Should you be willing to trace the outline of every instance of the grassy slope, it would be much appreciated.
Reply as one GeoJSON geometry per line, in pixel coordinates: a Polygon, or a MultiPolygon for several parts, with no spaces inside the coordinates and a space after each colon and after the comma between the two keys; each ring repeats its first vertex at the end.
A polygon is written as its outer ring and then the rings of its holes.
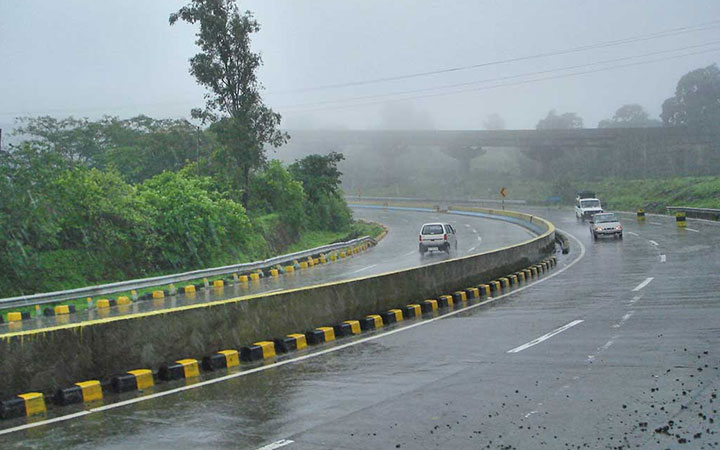
{"type": "MultiPolygon", "coordinates": [[[[317,247],[336,242],[342,242],[363,236],[377,237],[384,230],[378,224],[357,221],[347,230],[337,232],[321,231],[307,231],[301,234],[299,240],[290,247],[285,253],[291,253],[317,247]]],[[[272,214],[267,216],[256,218],[253,222],[266,232],[276,223],[277,216],[272,214]]],[[[75,305],[76,310],[88,309],[88,299],[84,298],[57,303],[60,304],[75,305]]],[[[28,307],[12,308],[0,310],[0,315],[6,320],[8,311],[29,311],[34,315],[39,313],[33,305],[28,307]]],[[[170,285],[164,285],[137,290],[139,296],[156,290],[168,290],[170,285]]],[[[93,305],[99,298],[116,298],[123,295],[130,297],[130,292],[120,292],[115,294],[91,298],[93,305]]],[[[181,284],[183,285],[201,282],[201,280],[192,280],[181,284]]],[[[222,278],[221,276],[207,278],[211,284],[213,280],[222,278]]],[[[43,304],[42,309],[51,306],[43,304]]],[[[249,261],[237,261],[239,263],[249,261]]]]}

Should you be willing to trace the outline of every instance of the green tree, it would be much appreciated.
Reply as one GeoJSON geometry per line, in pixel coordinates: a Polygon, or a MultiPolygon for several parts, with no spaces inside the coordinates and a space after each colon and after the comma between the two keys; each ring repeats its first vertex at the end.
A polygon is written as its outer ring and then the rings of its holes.
{"type": "Polygon", "coordinates": [[[637,104],[626,104],[619,108],[611,119],[606,119],[599,122],[598,128],[625,128],[658,127],[662,125],[661,121],[654,119],[650,119],[649,115],[641,105],[637,104]]]}
{"type": "Polygon", "coordinates": [[[704,131],[717,131],[720,123],[720,69],[714,64],[707,67],[694,70],[684,75],[678,82],[674,96],[669,98],[663,103],[661,117],[664,125],[671,126],[687,126],[694,129],[704,131]]]}
{"type": "Polygon", "coordinates": [[[340,187],[342,172],[338,171],[337,164],[344,159],[343,153],[331,152],[326,155],[310,155],[292,164],[289,169],[294,178],[302,183],[309,202],[308,210],[309,222],[319,229],[329,229],[335,231],[343,230],[350,224],[351,214],[344,199],[341,194],[340,187]]]}
{"type": "Polygon", "coordinates": [[[254,176],[251,184],[250,209],[254,212],[279,213],[284,225],[288,226],[293,234],[297,234],[304,226],[306,221],[305,206],[305,195],[301,181],[296,181],[279,160],[271,160],[265,168],[254,176]]]}
{"type": "Polygon", "coordinates": [[[251,35],[259,31],[261,27],[249,11],[241,14],[234,0],[192,0],[189,4],[169,16],[171,26],[180,20],[199,25],[196,43],[201,51],[190,58],[190,72],[201,86],[207,88],[205,108],[192,110],[193,117],[211,121],[219,143],[227,149],[230,157],[225,163],[231,163],[243,187],[242,202],[246,208],[249,200],[251,172],[265,164],[265,145],[279,146],[287,141],[289,135],[279,130],[281,116],[273,111],[263,103],[260,93],[262,86],[255,73],[262,63],[261,56],[251,50],[251,35]]]}

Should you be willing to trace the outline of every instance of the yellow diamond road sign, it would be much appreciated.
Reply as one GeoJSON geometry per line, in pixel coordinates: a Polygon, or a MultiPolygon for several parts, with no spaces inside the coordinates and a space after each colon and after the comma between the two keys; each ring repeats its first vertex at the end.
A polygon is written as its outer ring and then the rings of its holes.
{"type": "Polygon", "coordinates": [[[506,197],[507,195],[507,189],[504,187],[502,187],[499,192],[502,197],[506,197]]]}

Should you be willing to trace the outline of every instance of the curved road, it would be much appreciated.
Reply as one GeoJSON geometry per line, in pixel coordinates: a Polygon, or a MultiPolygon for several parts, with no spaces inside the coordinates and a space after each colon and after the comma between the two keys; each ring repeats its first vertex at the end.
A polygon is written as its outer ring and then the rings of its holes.
{"type": "MultiPolygon", "coordinates": [[[[104,317],[109,317],[175,307],[190,304],[231,298],[271,291],[277,291],[367,276],[441,261],[454,257],[483,252],[529,239],[535,235],[526,229],[500,221],[464,216],[443,216],[438,214],[406,211],[391,211],[359,208],[353,212],[356,218],[385,224],[390,230],[380,245],[369,250],[341,260],[273,278],[266,278],[257,282],[227,286],[222,289],[203,289],[190,298],[180,294],[166,299],[134,302],[130,307],[117,307],[106,309],[104,317]],[[417,249],[417,236],[422,223],[441,220],[448,221],[454,225],[458,233],[458,250],[448,255],[443,252],[429,252],[422,258],[417,249]]],[[[39,329],[59,324],[76,323],[99,318],[95,309],[64,316],[38,317],[28,321],[0,324],[0,335],[25,330],[39,329]]]]}
{"type": "Polygon", "coordinates": [[[1,447],[130,449],[135,448],[258,448],[269,449],[506,448],[718,448],[719,331],[720,225],[690,220],[687,229],[677,229],[672,218],[649,217],[643,225],[628,216],[624,221],[626,239],[593,242],[586,226],[576,223],[571,211],[535,210],[572,235],[570,255],[558,255],[559,265],[538,282],[502,295],[486,305],[434,319],[406,322],[404,326],[322,347],[324,354],[306,354],[292,364],[270,364],[267,368],[199,388],[103,411],[77,419],[0,437],[1,447]]]}

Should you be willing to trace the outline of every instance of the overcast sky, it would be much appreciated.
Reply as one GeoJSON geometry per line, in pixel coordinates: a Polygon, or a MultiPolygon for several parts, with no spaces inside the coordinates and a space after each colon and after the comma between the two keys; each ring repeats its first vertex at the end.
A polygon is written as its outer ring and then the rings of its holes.
{"type": "MultiPolygon", "coordinates": [[[[524,1],[316,0],[255,0],[239,2],[242,9],[252,10],[263,28],[254,38],[254,47],[263,54],[264,66],[260,74],[267,103],[283,115],[284,128],[405,128],[480,129],[487,114],[498,113],[510,128],[531,128],[550,110],[577,112],[591,128],[625,103],[640,103],[655,117],[663,100],[672,95],[678,79],[690,70],[712,64],[720,59],[720,1],[625,0],[594,2],[571,0],[524,1]],[[520,60],[424,76],[405,76],[514,59],[520,60]],[[588,46],[588,50],[542,57],[524,58],[588,46]],[[605,43],[637,37],[622,45],[597,46],[605,43]],[[335,84],[352,84],[341,88],[309,89],[335,84]],[[370,81],[401,76],[390,83],[370,81]],[[576,72],[593,72],[574,76],[564,76],[576,72]],[[599,70],[629,64],[633,66],[599,70]]],[[[167,17],[186,2],[167,0],[0,0],[0,124],[12,123],[14,117],[24,115],[84,116],[95,118],[105,114],[127,117],[143,113],[155,117],[188,117],[190,108],[202,105],[202,92],[188,72],[188,58],[196,52],[193,27],[183,23],[170,28],[167,17]]]]}

